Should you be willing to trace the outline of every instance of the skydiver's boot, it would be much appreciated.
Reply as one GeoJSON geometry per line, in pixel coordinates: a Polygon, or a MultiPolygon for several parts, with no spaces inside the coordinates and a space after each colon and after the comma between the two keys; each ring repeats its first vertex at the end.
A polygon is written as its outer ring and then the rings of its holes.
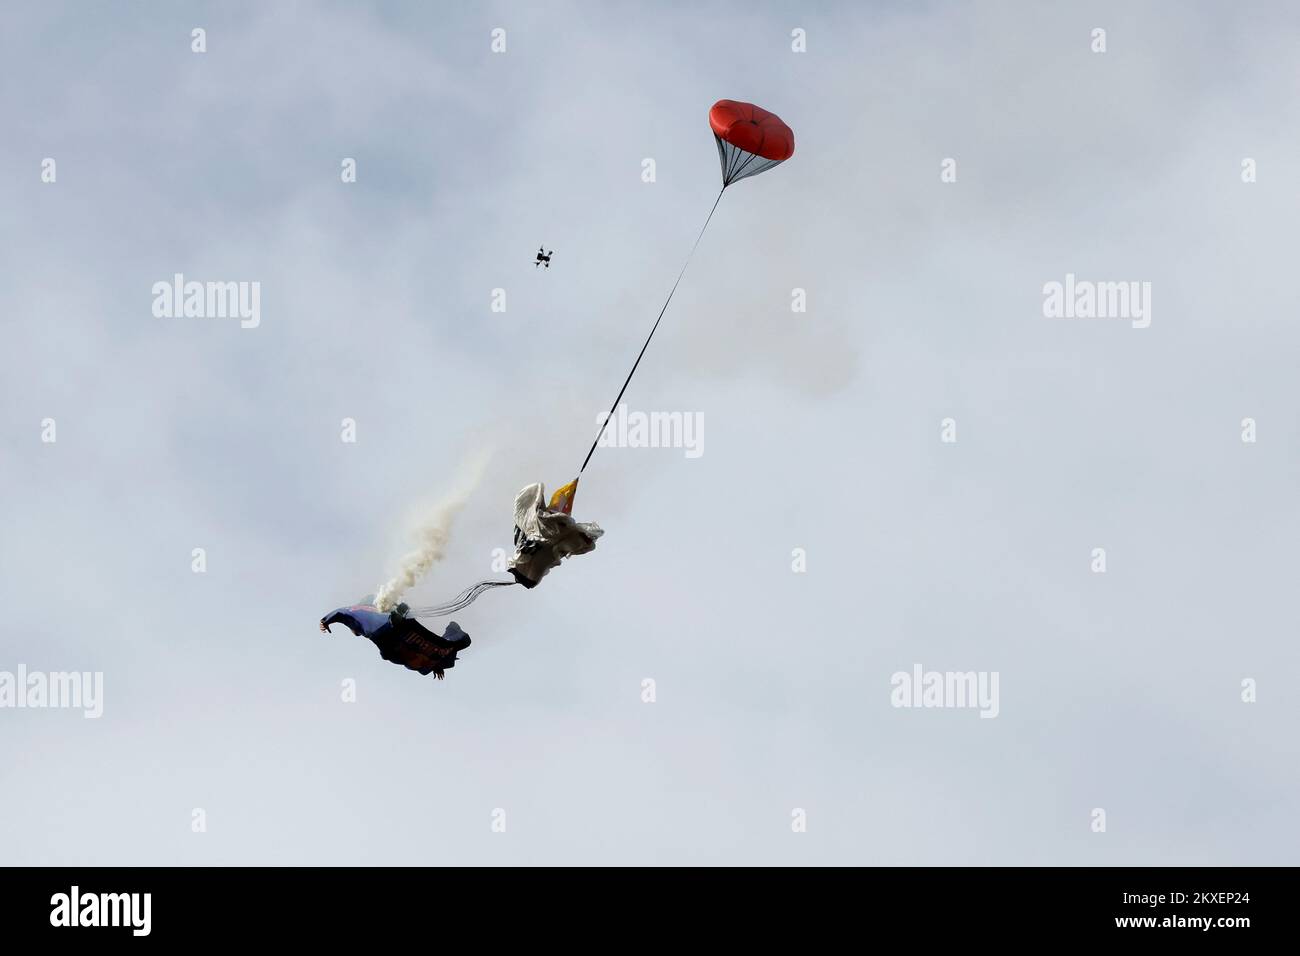
{"type": "Polygon", "coordinates": [[[454,621],[449,623],[443,635],[443,639],[451,643],[457,652],[461,651],[470,646],[471,642],[470,638],[454,621]]]}

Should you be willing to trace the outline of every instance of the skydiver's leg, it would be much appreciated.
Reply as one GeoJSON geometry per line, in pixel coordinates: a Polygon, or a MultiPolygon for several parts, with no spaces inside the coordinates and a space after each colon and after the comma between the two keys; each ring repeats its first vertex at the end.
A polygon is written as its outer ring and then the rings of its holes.
{"type": "Polygon", "coordinates": [[[439,635],[415,622],[421,636],[432,639],[433,643],[440,648],[445,648],[448,652],[465,650],[471,643],[470,637],[453,622],[450,622],[443,635],[439,635]]]}

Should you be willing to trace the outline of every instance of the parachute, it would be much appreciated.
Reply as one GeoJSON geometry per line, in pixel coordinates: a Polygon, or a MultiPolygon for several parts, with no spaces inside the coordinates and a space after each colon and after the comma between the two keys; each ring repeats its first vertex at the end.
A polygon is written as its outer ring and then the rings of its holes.
{"type": "Polygon", "coordinates": [[[549,508],[542,504],[546,501],[544,484],[531,484],[520,491],[516,498],[514,539],[517,551],[507,568],[518,583],[529,589],[535,587],[545,575],[567,557],[591,552],[603,531],[597,524],[576,522],[569,514],[577,484],[576,480],[552,496],[549,508]]]}
{"type": "Polygon", "coordinates": [[[726,189],[734,183],[773,168],[791,157],[794,151],[794,133],[777,115],[750,103],[723,99],[716,102],[710,110],[709,121],[715,137],[722,169],[722,187],[639,353],[579,470],[579,478],[584,471],[641,361],[701,240],[726,189]]]}
{"type": "Polygon", "coordinates": [[[735,182],[758,174],[774,167],[792,156],[794,151],[794,138],[792,130],[774,114],[752,104],[728,100],[720,100],[711,108],[709,116],[710,125],[714,133],[721,163],[724,189],[735,182]]]}

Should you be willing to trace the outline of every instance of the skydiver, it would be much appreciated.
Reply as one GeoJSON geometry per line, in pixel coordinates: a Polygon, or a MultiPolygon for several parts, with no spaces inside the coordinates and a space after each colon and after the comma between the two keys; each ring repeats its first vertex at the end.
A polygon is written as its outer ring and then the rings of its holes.
{"type": "Polygon", "coordinates": [[[471,645],[470,637],[454,622],[450,622],[444,635],[439,635],[423,626],[409,614],[408,605],[400,604],[392,612],[386,613],[364,600],[361,604],[336,609],[320,620],[320,631],[330,634],[330,624],[340,623],[346,626],[357,636],[364,636],[376,645],[383,659],[426,675],[432,672],[438,681],[444,679],[444,671],[454,666],[458,653],[471,645]]]}
{"type": "Polygon", "coordinates": [[[517,550],[507,569],[518,583],[529,589],[534,588],[546,574],[568,556],[588,553],[594,549],[596,540],[605,533],[596,523],[576,522],[569,514],[577,481],[572,485],[559,489],[547,507],[544,484],[540,483],[531,484],[520,491],[516,498],[514,540],[517,550]]]}

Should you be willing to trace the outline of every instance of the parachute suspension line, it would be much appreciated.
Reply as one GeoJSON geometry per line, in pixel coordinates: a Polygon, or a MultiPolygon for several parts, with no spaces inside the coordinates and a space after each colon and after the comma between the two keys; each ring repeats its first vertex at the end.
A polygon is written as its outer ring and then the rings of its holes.
{"type": "Polygon", "coordinates": [[[412,608],[409,613],[417,617],[442,617],[459,611],[471,604],[480,596],[487,591],[493,588],[516,585],[517,581],[482,581],[466,589],[449,601],[439,605],[412,608]]]}
{"type": "Polygon", "coordinates": [[[727,142],[715,133],[715,139],[718,150],[724,185],[728,186],[742,179],[757,175],[779,164],[784,161],[765,158],[755,153],[741,149],[727,142]]]}
{"type": "Polygon", "coordinates": [[[583,473],[621,400],[644,354],[660,323],[683,276],[726,189],[725,183],[717,197],[661,309],[628,375],[618,393],[579,470],[579,477],[583,473]]]}

